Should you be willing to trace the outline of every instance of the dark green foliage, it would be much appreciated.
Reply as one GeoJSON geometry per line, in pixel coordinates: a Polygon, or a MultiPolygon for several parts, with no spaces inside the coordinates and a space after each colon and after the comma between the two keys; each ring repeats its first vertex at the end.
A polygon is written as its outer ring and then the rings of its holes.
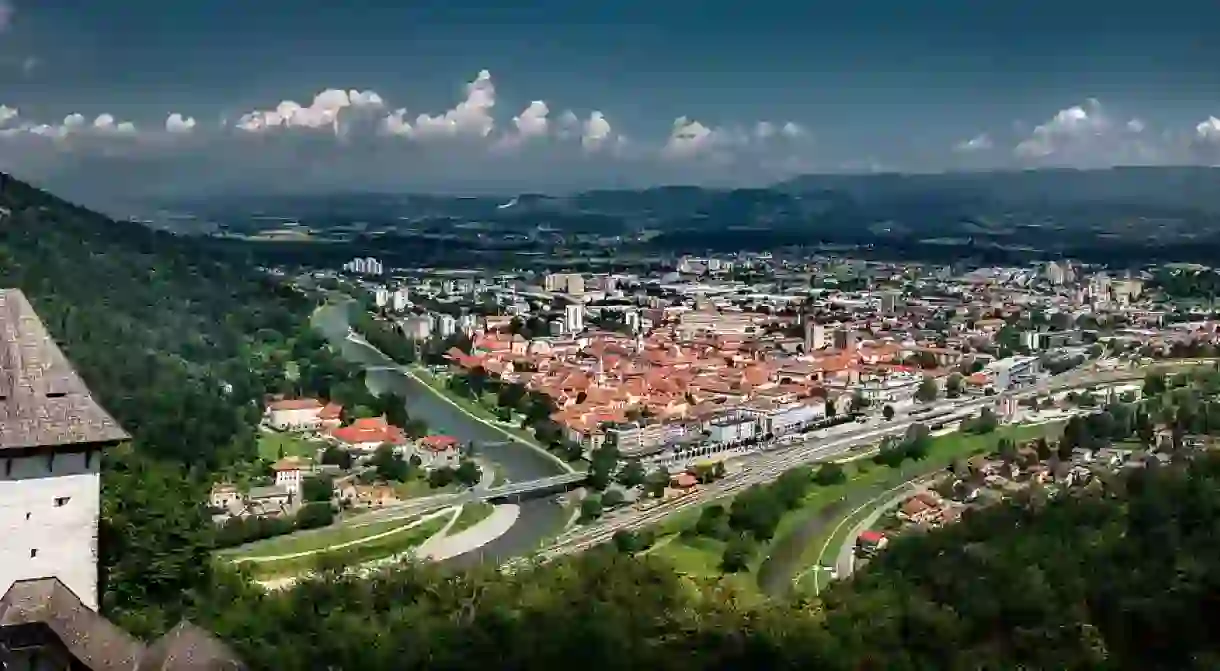
{"type": "Polygon", "coordinates": [[[328,502],[331,500],[333,491],[333,480],[330,476],[322,475],[303,478],[301,491],[302,499],[306,502],[328,502]]]}
{"type": "Polygon", "coordinates": [[[311,502],[303,505],[297,513],[296,518],[296,527],[303,530],[330,525],[334,518],[334,510],[330,502],[311,502]]]}

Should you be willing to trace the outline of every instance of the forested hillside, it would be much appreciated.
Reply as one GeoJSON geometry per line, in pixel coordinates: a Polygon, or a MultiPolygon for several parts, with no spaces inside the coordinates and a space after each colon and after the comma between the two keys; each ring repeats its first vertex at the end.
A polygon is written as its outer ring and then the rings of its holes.
{"type": "Polygon", "coordinates": [[[262,353],[299,329],[308,310],[306,299],[261,277],[256,271],[213,258],[200,241],[154,232],[136,223],[116,222],[0,174],[0,286],[21,288],[93,392],[135,438],[137,445],[152,455],[211,468],[253,453],[251,414],[260,412],[254,402],[274,381],[268,368],[251,364],[262,353]]]}

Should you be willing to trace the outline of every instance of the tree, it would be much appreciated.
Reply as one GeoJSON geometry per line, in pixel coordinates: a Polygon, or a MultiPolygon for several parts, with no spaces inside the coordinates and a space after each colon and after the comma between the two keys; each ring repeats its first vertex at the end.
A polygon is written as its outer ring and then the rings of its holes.
{"type": "Polygon", "coordinates": [[[598,518],[603,514],[604,510],[601,496],[594,494],[589,494],[581,501],[579,521],[585,523],[592,521],[598,518]]]}
{"type": "Polygon", "coordinates": [[[883,416],[886,421],[892,421],[895,415],[895,409],[890,405],[885,405],[882,412],[883,416]]]}
{"type": "Polygon", "coordinates": [[[828,486],[842,483],[846,481],[846,474],[842,465],[836,462],[825,462],[819,468],[814,478],[815,482],[819,485],[824,486],[828,486]]]}
{"type": "Polygon", "coordinates": [[[608,489],[601,497],[602,506],[607,509],[617,508],[625,503],[625,497],[621,489],[608,489]]]}
{"type": "Polygon", "coordinates": [[[832,400],[828,399],[825,403],[825,414],[827,418],[835,418],[837,410],[835,404],[832,400]]]}
{"type": "Polygon", "coordinates": [[[931,378],[925,378],[920,384],[915,393],[914,398],[920,402],[927,403],[935,400],[939,393],[939,389],[935,380],[931,378]]]}
{"type": "Polygon", "coordinates": [[[479,483],[482,477],[481,469],[476,462],[470,459],[462,459],[457,467],[454,471],[454,477],[458,482],[467,487],[472,487],[479,483]]]}
{"type": "Polygon", "coordinates": [[[351,469],[353,459],[350,452],[335,445],[330,445],[326,447],[321,456],[321,463],[325,465],[334,465],[345,471],[351,469]]]}
{"type": "Polygon", "coordinates": [[[853,395],[851,399],[851,412],[858,413],[868,408],[871,402],[863,393],[862,391],[857,390],[853,395]]]}
{"type": "Polygon", "coordinates": [[[961,396],[964,377],[960,372],[954,372],[947,377],[946,384],[946,395],[950,398],[956,398],[961,396]]]}
{"type": "Polygon", "coordinates": [[[588,481],[591,488],[598,490],[604,490],[609,484],[618,467],[619,455],[617,447],[609,443],[605,443],[592,451],[591,456],[588,481]]]}
{"type": "Polygon", "coordinates": [[[1148,398],[1162,394],[1167,390],[1167,384],[1164,372],[1150,372],[1145,377],[1142,389],[1142,397],[1148,398]]]}
{"type": "Polygon", "coordinates": [[[994,412],[989,408],[984,407],[980,412],[978,416],[968,421],[964,429],[971,433],[984,434],[993,432],[999,427],[999,421],[994,412]]]}
{"type": "Polygon", "coordinates": [[[315,476],[307,477],[302,480],[301,492],[303,501],[308,502],[328,502],[332,499],[333,493],[333,479],[325,475],[317,475],[315,476]]]}
{"type": "Polygon", "coordinates": [[[618,482],[625,487],[632,488],[640,486],[644,484],[648,475],[639,459],[630,459],[618,473],[618,482]]]}
{"type": "Polygon", "coordinates": [[[727,573],[737,573],[748,569],[751,560],[755,552],[755,541],[747,534],[738,534],[731,538],[726,545],[721,562],[721,569],[727,573]]]}
{"type": "Polygon", "coordinates": [[[722,505],[714,504],[707,506],[702,510],[699,518],[693,528],[693,532],[697,535],[720,540],[727,540],[732,533],[729,526],[728,513],[722,505]]]}
{"type": "Polygon", "coordinates": [[[401,455],[389,444],[378,445],[368,464],[373,467],[378,478],[387,482],[404,482],[410,477],[410,468],[401,455]]]}
{"type": "Polygon", "coordinates": [[[645,493],[654,498],[660,498],[663,494],[670,481],[670,476],[667,470],[663,467],[659,467],[649,474],[645,484],[645,493]]]}
{"type": "Polygon", "coordinates": [[[309,529],[323,527],[331,524],[334,517],[334,510],[329,502],[311,502],[303,505],[296,514],[296,525],[298,529],[309,529]]]}

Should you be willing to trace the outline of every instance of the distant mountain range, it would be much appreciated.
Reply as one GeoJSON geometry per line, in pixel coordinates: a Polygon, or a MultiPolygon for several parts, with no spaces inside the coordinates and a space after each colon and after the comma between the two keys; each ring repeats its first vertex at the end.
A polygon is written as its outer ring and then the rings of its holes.
{"type": "Polygon", "coordinates": [[[867,211],[879,219],[898,217],[913,210],[955,215],[1008,210],[1033,211],[1086,206],[1127,207],[1146,212],[1220,214],[1220,167],[1122,167],[1102,170],[1046,170],[926,174],[806,175],[764,188],[718,189],[687,186],[668,186],[637,190],[596,190],[561,196],[527,193],[516,196],[458,197],[418,194],[344,193],[292,196],[246,196],[210,199],[199,203],[177,203],[173,206],[209,215],[260,214],[298,219],[333,218],[368,220],[439,218],[516,218],[526,214],[573,215],[590,214],[656,222],[697,218],[740,219],[742,223],[764,223],[778,219],[814,219],[828,212],[867,211]]]}

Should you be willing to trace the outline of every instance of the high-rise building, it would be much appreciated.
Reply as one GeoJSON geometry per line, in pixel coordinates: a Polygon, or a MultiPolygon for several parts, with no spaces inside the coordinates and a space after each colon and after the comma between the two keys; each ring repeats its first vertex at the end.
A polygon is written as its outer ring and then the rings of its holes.
{"type": "Polygon", "coordinates": [[[98,609],[97,533],[100,514],[100,468],[102,452],[129,437],[121,427],[92,399],[89,391],[50,337],[26,298],[18,290],[0,290],[0,595],[18,581],[54,577],[74,592],[89,609],[98,609]]]}
{"type": "Polygon", "coordinates": [[[624,321],[628,329],[631,334],[637,334],[641,332],[641,318],[639,312],[631,309],[624,314],[624,321]]]}
{"type": "Polygon", "coordinates": [[[457,321],[452,315],[445,313],[441,313],[436,316],[436,329],[437,335],[441,338],[446,338],[454,334],[457,328],[457,321]]]}
{"type": "Polygon", "coordinates": [[[391,297],[391,304],[394,311],[400,312],[405,310],[410,305],[408,288],[400,287],[394,291],[391,297]]]}
{"type": "Polygon", "coordinates": [[[823,349],[826,345],[826,335],[824,326],[815,322],[811,317],[806,317],[804,325],[804,353],[809,353],[823,349]]]}
{"type": "Polygon", "coordinates": [[[880,299],[880,307],[883,314],[891,315],[896,313],[898,308],[900,297],[899,292],[893,291],[886,291],[881,294],[880,299]]]}
{"type": "Polygon", "coordinates": [[[565,329],[568,333],[580,333],[583,329],[583,307],[578,304],[565,305],[565,317],[564,321],[565,329]]]}
{"type": "Polygon", "coordinates": [[[380,308],[388,305],[390,301],[390,293],[386,287],[378,287],[374,293],[374,301],[376,306],[380,308]]]}
{"type": "Polygon", "coordinates": [[[572,295],[582,295],[584,292],[584,285],[583,276],[577,273],[555,273],[546,275],[544,279],[544,289],[549,292],[566,293],[572,295]]]}
{"type": "Polygon", "coordinates": [[[836,349],[847,351],[855,351],[857,343],[857,335],[855,329],[846,328],[836,330],[834,334],[834,344],[836,349]]]}
{"type": "Polygon", "coordinates": [[[1045,276],[1048,282],[1056,286],[1063,285],[1066,281],[1066,273],[1063,267],[1051,260],[1046,266],[1045,271],[1045,276]]]}

